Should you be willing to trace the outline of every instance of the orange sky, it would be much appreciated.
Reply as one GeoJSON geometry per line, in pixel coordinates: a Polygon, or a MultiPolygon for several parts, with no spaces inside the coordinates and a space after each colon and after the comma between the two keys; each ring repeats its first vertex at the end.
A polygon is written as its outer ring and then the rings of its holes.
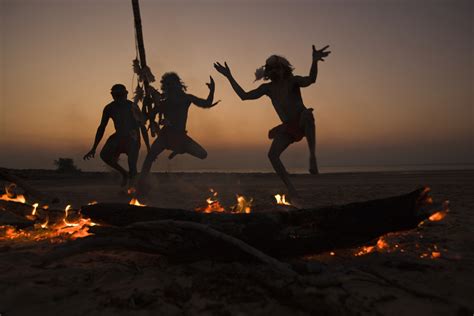
{"type": "MultiPolygon", "coordinates": [[[[279,122],[268,99],[241,102],[224,79],[211,67],[214,61],[227,61],[238,81],[247,89],[254,88],[253,73],[273,52],[286,56],[294,66],[297,74],[308,74],[311,58],[311,44],[321,47],[329,43],[333,53],[320,67],[317,84],[303,90],[305,105],[315,108],[319,159],[322,166],[342,165],[436,163],[473,163],[473,80],[472,3],[468,1],[260,1],[140,1],[148,62],[157,78],[165,71],[177,71],[187,85],[189,92],[204,97],[208,91],[205,83],[212,74],[216,81],[216,98],[223,101],[211,110],[191,108],[188,123],[189,134],[209,150],[207,161],[181,157],[171,162],[159,160],[157,170],[205,169],[216,168],[221,170],[270,168],[265,154],[270,143],[266,136],[269,129],[279,122]]],[[[110,101],[109,90],[113,83],[122,82],[133,92],[131,61],[135,57],[132,10],[129,0],[64,1],[1,0],[1,35],[0,166],[23,168],[53,168],[52,161],[59,157],[73,157],[82,169],[101,171],[103,164],[98,160],[86,163],[79,159],[91,146],[103,107],[110,101]]],[[[291,168],[305,167],[307,159],[306,145],[302,142],[293,146],[283,157],[291,168]]],[[[114,129],[110,123],[106,136],[114,129]]]]}

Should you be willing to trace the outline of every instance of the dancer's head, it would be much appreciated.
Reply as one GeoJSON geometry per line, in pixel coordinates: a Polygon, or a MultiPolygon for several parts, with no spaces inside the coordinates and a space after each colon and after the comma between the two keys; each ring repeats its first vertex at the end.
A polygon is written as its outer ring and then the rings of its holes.
{"type": "Polygon", "coordinates": [[[256,80],[264,79],[265,80],[272,80],[272,81],[289,78],[293,75],[292,73],[294,68],[287,59],[281,56],[275,55],[271,55],[266,61],[265,65],[256,70],[255,74],[256,80]]]}
{"type": "Polygon", "coordinates": [[[116,84],[112,86],[111,90],[111,94],[114,100],[126,99],[127,97],[128,92],[123,84],[116,84]]]}
{"type": "Polygon", "coordinates": [[[168,72],[164,74],[163,75],[160,82],[161,84],[161,88],[162,92],[166,94],[181,91],[186,91],[186,86],[178,75],[174,72],[168,72]]]}

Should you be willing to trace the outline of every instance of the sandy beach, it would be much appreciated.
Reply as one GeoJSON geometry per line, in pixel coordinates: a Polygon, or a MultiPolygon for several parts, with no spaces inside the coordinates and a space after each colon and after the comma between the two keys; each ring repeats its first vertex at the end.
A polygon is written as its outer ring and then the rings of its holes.
{"type": "MultiPolygon", "coordinates": [[[[45,267],[35,265],[39,257],[54,245],[46,241],[25,243],[6,241],[0,242],[0,315],[45,314],[92,315],[181,315],[185,314],[220,315],[305,315],[323,313],[327,314],[440,315],[471,315],[474,310],[474,233],[474,170],[464,171],[426,171],[322,174],[318,176],[296,175],[292,177],[306,207],[317,207],[369,200],[406,193],[423,186],[430,186],[435,201],[449,200],[451,204],[448,216],[440,222],[428,222],[417,229],[384,236],[390,247],[361,256],[354,256],[358,249],[336,249],[331,253],[318,254],[292,261],[291,264],[312,263],[315,269],[300,276],[311,282],[311,286],[290,280],[268,269],[265,265],[253,263],[223,263],[204,261],[187,264],[172,264],[163,256],[125,251],[97,251],[63,259],[45,267]],[[431,258],[434,251],[441,253],[438,258],[431,258]]],[[[165,208],[193,209],[205,205],[211,187],[218,192],[219,199],[226,208],[234,204],[237,193],[253,199],[252,212],[269,212],[275,209],[274,194],[285,193],[283,186],[275,174],[187,173],[155,173],[152,195],[140,203],[165,208]]],[[[19,170],[15,173],[43,192],[60,197],[61,203],[54,208],[64,208],[68,203],[77,208],[92,201],[129,203],[130,197],[120,192],[117,176],[106,173],[81,173],[74,175],[58,174],[52,171],[19,170]]]]}

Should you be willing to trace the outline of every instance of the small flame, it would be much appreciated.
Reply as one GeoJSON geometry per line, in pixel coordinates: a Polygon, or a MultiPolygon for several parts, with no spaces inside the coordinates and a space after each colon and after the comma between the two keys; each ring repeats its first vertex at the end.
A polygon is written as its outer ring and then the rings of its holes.
{"type": "Polygon", "coordinates": [[[382,238],[384,237],[380,237],[379,240],[378,240],[376,245],[378,249],[385,249],[389,248],[389,244],[382,238]]]}
{"type": "Polygon", "coordinates": [[[206,199],[207,206],[205,207],[201,207],[194,209],[197,211],[206,213],[219,212],[224,212],[225,210],[220,203],[218,199],[218,192],[211,188],[210,190],[211,196],[206,199]]]}
{"type": "Polygon", "coordinates": [[[47,217],[45,222],[39,226],[42,226],[40,227],[44,229],[48,227],[49,217],[47,217]]]}
{"type": "Polygon", "coordinates": [[[26,203],[26,198],[21,194],[15,194],[14,189],[15,191],[16,185],[13,183],[12,183],[7,186],[5,186],[5,194],[4,194],[0,196],[0,200],[11,201],[11,202],[26,203]]]}
{"type": "Polygon", "coordinates": [[[94,205],[99,203],[96,201],[92,201],[87,204],[89,205],[94,205]]]}
{"type": "Polygon", "coordinates": [[[32,215],[36,215],[36,211],[38,206],[39,206],[39,203],[35,203],[34,205],[33,203],[33,210],[31,214],[32,215]]]}
{"type": "Polygon", "coordinates": [[[446,211],[438,211],[430,216],[429,219],[431,221],[440,221],[446,217],[447,213],[446,211]]]}
{"type": "Polygon", "coordinates": [[[67,205],[65,209],[65,216],[63,220],[65,225],[71,227],[75,227],[80,225],[77,223],[72,223],[67,221],[68,213],[68,212],[71,208],[71,205],[67,205]]]}
{"type": "Polygon", "coordinates": [[[279,194],[278,194],[274,195],[274,196],[278,205],[291,205],[287,200],[286,202],[286,198],[285,194],[281,195],[279,194]]]}
{"type": "Polygon", "coordinates": [[[248,199],[247,200],[244,196],[236,194],[237,202],[237,204],[232,208],[232,212],[239,213],[247,213],[245,214],[251,213],[251,208],[253,200],[252,198],[248,199]]]}
{"type": "Polygon", "coordinates": [[[138,200],[137,198],[132,198],[129,203],[131,205],[143,207],[147,205],[144,204],[141,204],[138,200]]]}

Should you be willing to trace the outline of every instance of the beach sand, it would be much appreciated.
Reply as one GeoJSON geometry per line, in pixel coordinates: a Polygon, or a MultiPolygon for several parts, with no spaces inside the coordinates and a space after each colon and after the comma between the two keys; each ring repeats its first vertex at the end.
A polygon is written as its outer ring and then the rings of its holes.
{"type": "MultiPolygon", "coordinates": [[[[293,264],[310,263],[314,270],[301,275],[301,281],[290,280],[262,264],[252,263],[223,263],[206,261],[184,264],[171,263],[161,256],[128,251],[97,251],[66,258],[45,267],[37,267],[38,258],[54,246],[47,241],[23,243],[8,240],[0,243],[0,315],[52,314],[83,315],[87,314],[114,315],[180,315],[184,314],[249,315],[366,314],[400,315],[471,315],[474,311],[474,171],[412,171],[406,172],[350,173],[292,176],[305,207],[314,207],[343,204],[408,193],[422,186],[430,186],[435,201],[450,200],[451,206],[447,217],[440,222],[428,222],[415,230],[384,236],[390,247],[361,256],[353,256],[359,249],[335,249],[333,254],[324,253],[293,260],[293,264]],[[440,252],[440,258],[431,258],[433,252],[440,252]]],[[[141,202],[151,206],[190,209],[203,206],[211,188],[217,191],[221,204],[227,207],[235,204],[235,193],[254,199],[252,212],[267,212],[275,209],[274,194],[286,192],[275,174],[176,173],[154,175],[152,195],[141,202]]],[[[69,204],[77,208],[92,201],[129,203],[130,197],[120,192],[116,175],[105,173],[58,174],[51,171],[24,170],[15,172],[41,191],[60,197],[61,203],[53,208],[62,208],[69,204]]]]}

